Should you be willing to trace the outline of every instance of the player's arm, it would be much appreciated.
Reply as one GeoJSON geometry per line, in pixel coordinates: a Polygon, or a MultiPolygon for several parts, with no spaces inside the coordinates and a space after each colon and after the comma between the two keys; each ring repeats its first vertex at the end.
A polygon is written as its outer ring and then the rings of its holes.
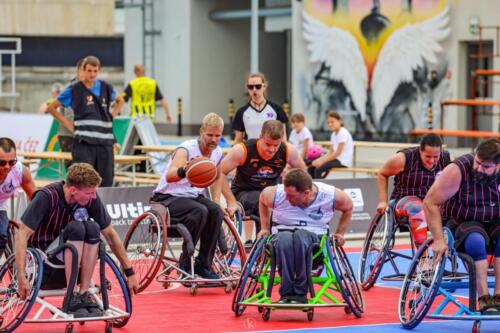
{"type": "Polygon", "coordinates": [[[459,167],[453,163],[446,167],[430,188],[426,196],[423,201],[423,206],[429,229],[434,239],[433,249],[438,259],[441,255],[445,254],[447,250],[447,246],[444,240],[442,229],[442,223],[440,207],[458,191],[461,181],[461,173],[459,167]]]}
{"type": "MultiPolygon", "coordinates": [[[[132,266],[120,237],[112,225],[110,225],[102,230],[101,231],[112,251],[118,259],[125,272],[133,267],[132,266]]],[[[127,283],[128,287],[131,292],[136,293],[138,288],[138,283],[133,270],[127,275],[127,283]]]]}
{"type": "Polygon", "coordinates": [[[336,239],[337,245],[338,243],[341,247],[345,242],[344,236],[347,230],[349,224],[352,217],[353,204],[351,199],[348,194],[341,190],[337,188],[335,190],[335,204],[333,208],[341,212],[341,214],[337,228],[334,235],[336,239]]]}
{"type": "Polygon", "coordinates": [[[270,232],[270,227],[271,221],[270,221],[272,209],[274,208],[274,199],[276,191],[277,186],[271,186],[266,188],[261,192],[259,200],[259,212],[261,225],[261,229],[257,237],[257,238],[268,235],[270,232]]]}
{"type": "Polygon", "coordinates": [[[28,168],[24,166],[23,169],[23,180],[21,186],[26,194],[30,201],[33,195],[33,194],[37,189],[33,180],[31,173],[28,168]]]}
{"type": "Polygon", "coordinates": [[[293,168],[299,168],[304,170],[308,169],[307,168],[304,161],[301,156],[300,156],[296,147],[292,145],[287,143],[288,157],[287,164],[288,164],[293,168]]]}
{"type": "Polygon", "coordinates": [[[381,214],[385,211],[388,205],[388,181],[389,177],[396,175],[403,171],[405,163],[405,157],[404,153],[400,152],[390,157],[379,170],[377,174],[377,187],[378,191],[379,201],[377,208],[377,212],[381,214]]]}
{"type": "Polygon", "coordinates": [[[233,216],[236,211],[239,207],[235,198],[231,190],[227,181],[228,180],[224,181],[220,178],[226,178],[226,175],[221,172],[220,164],[219,163],[218,170],[216,179],[210,188],[212,199],[215,203],[220,204],[220,200],[221,192],[224,197],[226,201],[227,206],[226,211],[229,216],[233,216]]]}
{"type": "Polygon", "coordinates": [[[168,182],[176,182],[180,180],[185,177],[185,167],[188,161],[188,151],[184,148],[177,148],[173,153],[172,161],[168,170],[166,177],[168,182]]]}
{"type": "Polygon", "coordinates": [[[34,231],[22,223],[20,223],[18,232],[15,235],[15,246],[14,250],[15,256],[15,264],[17,272],[18,286],[18,290],[22,299],[25,299],[28,294],[30,290],[29,284],[26,278],[25,266],[26,256],[27,247],[29,238],[31,237],[34,231]]]}
{"type": "Polygon", "coordinates": [[[228,208],[231,207],[231,212],[236,206],[236,200],[231,190],[230,191],[229,183],[227,179],[227,174],[238,167],[243,160],[244,163],[246,151],[243,145],[239,144],[232,147],[227,154],[223,159],[220,164],[218,178],[214,183],[213,187],[215,192],[214,199],[218,202],[220,198],[220,193],[223,194],[228,204],[228,208]]]}

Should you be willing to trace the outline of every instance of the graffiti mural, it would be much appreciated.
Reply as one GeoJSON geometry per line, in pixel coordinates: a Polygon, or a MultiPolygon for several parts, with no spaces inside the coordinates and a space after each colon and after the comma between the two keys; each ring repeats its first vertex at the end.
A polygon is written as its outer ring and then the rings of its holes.
{"type": "Polygon", "coordinates": [[[448,70],[445,44],[450,34],[450,5],[448,0],[303,0],[302,19],[302,36],[305,42],[308,62],[307,69],[302,73],[299,88],[305,114],[316,122],[311,127],[325,129],[325,117],[329,110],[336,110],[343,116],[345,125],[357,138],[401,139],[410,129],[427,127],[426,111],[429,103],[438,103],[448,92],[448,70]]]}

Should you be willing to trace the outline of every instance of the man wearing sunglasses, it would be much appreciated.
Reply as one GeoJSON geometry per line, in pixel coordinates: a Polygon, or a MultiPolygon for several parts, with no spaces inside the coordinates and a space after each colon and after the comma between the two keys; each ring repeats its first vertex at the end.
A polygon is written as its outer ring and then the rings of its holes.
{"type": "Polygon", "coordinates": [[[449,219],[448,226],[454,231],[455,241],[455,247],[460,251],[464,251],[472,257],[475,263],[478,300],[480,311],[487,314],[500,314],[500,140],[496,138],[490,138],[481,142],[476,149],[475,154],[467,154],[459,157],[446,167],[430,188],[424,200],[424,208],[428,225],[434,239],[433,250],[437,259],[446,254],[448,250],[442,231],[441,211],[444,218],[449,219]],[[494,253],[494,268],[496,280],[493,297],[489,293],[487,280],[488,274],[488,253],[494,253]]]}
{"type": "Polygon", "coordinates": [[[287,116],[281,107],[267,99],[267,81],[264,75],[260,73],[253,73],[248,76],[246,85],[249,97],[249,102],[238,110],[233,121],[232,127],[235,132],[234,144],[239,143],[243,141],[246,133],[248,139],[258,139],[260,135],[263,123],[268,120],[278,120],[282,123],[286,133],[285,124],[288,122],[287,116]]]}
{"type": "Polygon", "coordinates": [[[15,143],[9,138],[3,136],[0,140],[0,258],[6,248],[9,222],[7,214],[7,204],[9,199],[16,193],[18,188],[21,187],[25,192],[28,198],[31,199],[32,195],[36,190],[36,187],[32,178],[30,171],[19,162],[16,157],[16,150],[15,143]]]}

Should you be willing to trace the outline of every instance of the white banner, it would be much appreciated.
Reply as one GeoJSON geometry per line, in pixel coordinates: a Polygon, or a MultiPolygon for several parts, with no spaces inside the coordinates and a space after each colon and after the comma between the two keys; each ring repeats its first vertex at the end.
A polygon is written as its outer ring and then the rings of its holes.
{"type": "Polygon", "coordinates": [[[24,114],[5,112],[0,112],[0,122],[1,126],[0,135],[2,137],[7,137],[13,140],[16,145],[16,149],[18,153],[29,152],[40,152],[44,151],[53,119],[50,115],[24,114]]]}

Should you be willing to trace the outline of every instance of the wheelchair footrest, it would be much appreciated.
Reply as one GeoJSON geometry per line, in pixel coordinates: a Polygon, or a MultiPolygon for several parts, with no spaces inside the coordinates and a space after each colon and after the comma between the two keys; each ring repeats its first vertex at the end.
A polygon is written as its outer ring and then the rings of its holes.
{"type": "Polygon", "coordinates": [[[381,279],[384,281],[403,281],[405,277],[405,274],[401,274],[401,273],[399,274],[395,274],[383,276],[381,279]]]}
{"type": "Polygon", "coordinates": [[[481,315],[478,311],[477,314],[471,315],[465,315],[443,314],[429,314],[425,317],[428,318],[433,319],[454,320],[481,320],[479,321],[488,320],[500,320],[500,314],[496,315],[481,315]]]}
{"type": "Polygon", "coordinates": [[[288,304],[268,303],[264,303],[246,302],[244,301],[239,303],[242,305],[249,306],[254,306],[263,308],[280,309],[305,309],[316,308],[337,307],[346,307],[347,305],[346,303],[332,304],[288,304]]]}

